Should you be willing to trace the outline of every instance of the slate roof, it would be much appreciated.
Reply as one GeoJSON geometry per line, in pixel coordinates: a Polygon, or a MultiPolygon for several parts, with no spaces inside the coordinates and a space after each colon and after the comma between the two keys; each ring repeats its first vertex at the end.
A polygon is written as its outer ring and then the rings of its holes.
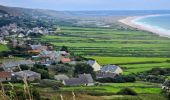
{"type": "Polygon", "coordinates": [[[101,67],[95,60],[90,60],[86,63],[89,65],[93,68],[94,71],[98,71],[102,68],[101,67]]]}
{"type": "Polygon", "coordinates": [[[101,68],[101,72],[114,72],[119,68],[121,67],[114,65],[107,65],[101,68]]]}
{"type": "Polygon", "coordinates": [[[96,78],[114,78],[114,77],[118,75],[116,73],[112,73],[106,72],[108,73],[104,72],[99,72],[96,74],[96,78]]]}
{"type": "Polygon", "coordinates": [[[54,79],[59,80],[65,80],[69,79],[69,77],[63,74],[58,74],[60,75],[56,75],[55,74],[54,79]]]}
{"type": "Polygon", "coordinates": [[[169,80],[165,80],[165,82],[161,85],[164,86],[169,87],[170,85],[170,81],[169,80]]]}
{"type": "Polygon", "coordinates": [[[33,49],[31,50],[46,50],[47,48],[47,46],[37,45],[31,45],[29,46],[33,49]]]}
{"type": "Polygon", "coordinates": [[[56,58],[60,56],[60,53],[56,51],[50,51],[44,50],[37,56],[41,57],[45,57],[56,58]]]}
{"type": "Polygon", "coordinates": [[[15,67],[19,65],[33,65],[35,63],[30,60],[20,60],[18,61],[14,61],[4,62],[1,64],[1,68],[2,67],[5,69],[11,68],[15,67]]]}
{"type": "Polygon", "coordinates": [[[26,71],[22,71],[13,73],[15,75],[23,77],[26,76],[27,77],[36,76],[40,76],[40,74],[29,70],[24,70],[26,71]]]}
{"type": "Polygon", "coordinates": [[[88,60],[87,64],[90,64],[88,65],[93,66],[94,63],[95,65],[95,61],[93,60],[88,60]]]}
{"type": "Polygon", "coordinates": [[[65,84],[66,85],[70,85],[68,86],[75,85],[81,85],[93,83],[93,79],[91,75],[92,74],[81,74],[81,76],[80,74],[78,78],[73,78],[66,80],[64,80],[65,84]]]}
{"type": "Polygon", "coordinates": [[[79,79],[81,79],[84,83],[88,84],[89,83],[93,83],[93,79],[91,75],[92,74],[81,74],[79,75],[79,79]]]}

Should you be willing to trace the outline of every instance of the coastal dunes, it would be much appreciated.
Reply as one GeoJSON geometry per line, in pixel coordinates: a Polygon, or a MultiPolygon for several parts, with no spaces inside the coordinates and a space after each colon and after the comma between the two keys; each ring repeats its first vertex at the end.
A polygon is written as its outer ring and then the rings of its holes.
{"type": "Polygon", "coordinates": [[[163,29],[153,27],[149,25],[140,23],[137,23],[136,20],[138,20],[149,17],[156,16],[160,16],[158,15],[147,15],[143,16],[137,16],[127,17],[123,19],[122,19],[118,21],[126,25],[136,28],[140,30],[142,30],[154,33],[158,35],[163,37],[167,37],[170,38],[170,32],[163,29]]]}

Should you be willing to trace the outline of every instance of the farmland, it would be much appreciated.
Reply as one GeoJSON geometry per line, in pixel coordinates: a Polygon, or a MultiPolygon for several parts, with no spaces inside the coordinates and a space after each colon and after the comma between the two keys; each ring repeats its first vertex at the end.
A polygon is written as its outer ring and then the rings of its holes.
{"type": "Polygon", "coordinates": [[[58,49],[62,46],[68,46],[71,51],[74,52],[75,55],[79,55],[84,56],[88,58],[92,58],[98,61],[100,65],[110,64],[114,64],[119,65],[124,68],[126,68],[126,70],[124,70],[124,74],[128,74],[146,71],[156,67],[158,67],[165,68],[170,67],[169,59],[170,61],[170,49],[169,45],[170,43],[170,39],[168,38],[160,37],[154,34],[142,31],[126,29],[127,30],[122,30],[103,28],[91,28],[69,27],[61,27],[61,30],[56,31],[56,34],[47,36],[43,36],[43,37],[39,39],[42,41],[48,42],[55,45],[57,50],[58,49]]]}
{"type": "Polygon", "coordinates": [[[166,68],[170,67],[170,61],[169,63],[170,58],[164,58],[148,57],[103,57],[91,56],[90,58],[96,59],[99,63],[99,64],[103,65],[108,64],[115,64],[121,66],[123,68],[127,68],[125,69],[124,70],[124,74],[128,75],[127,74],[142,72],[149,70],[153,68],[166,68]]]}
{"type": "Polygon", "coordinates": [[[46,36],[42,37],[41,41],[47,41],[59,47],[64,45],[69,47],[71,50],[77,54],[93,56],[104,56],[121,57],[119,56],[126,57],[170,57],[170,49],[169,45],[170,43],[170,39],[157,36],[157,35],[146,32],[133,30],[123,30],[107,29],[93,28],[65,27],[61,27],[61,30],[56,32],[57,33],[53,36],[46,36]]]}
{"type": "Polygon", "coordinates": [[[142,82],[138,82],[134,83],[106,83],[104,86],[104,84],[101,86],[97,86],[85,87],[79,86],[81,87],[65,87],[61,90],[66,91],[84,91],[88,92],[103,93],[101,92],[106,93],[117,93],[120,89],[125,87],[129,87],[133,89],[138,93],[150,93],[159,94],[161,91],[160,86],[161,85],[157,84],[142,82]]]}

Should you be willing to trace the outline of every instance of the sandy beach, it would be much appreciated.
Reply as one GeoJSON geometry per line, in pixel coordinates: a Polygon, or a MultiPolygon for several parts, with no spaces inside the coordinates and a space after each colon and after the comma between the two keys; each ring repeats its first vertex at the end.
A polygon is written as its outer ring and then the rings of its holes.
{"type": "Polygon", "coordinates": [[[163,37],[167,37],[170,38],[170,31],[169,31],[162,29],[153,27],[148,25],[135,22],[135,20],[137,20],[148,17],[155,16],[159,16],[157,15],[148,15],[144,16],[136,16],[128,17],[120,20],[118,21],[129,26],[136,28],[140,30],[142,30],[154,33],[158,35],[163,37]]]}

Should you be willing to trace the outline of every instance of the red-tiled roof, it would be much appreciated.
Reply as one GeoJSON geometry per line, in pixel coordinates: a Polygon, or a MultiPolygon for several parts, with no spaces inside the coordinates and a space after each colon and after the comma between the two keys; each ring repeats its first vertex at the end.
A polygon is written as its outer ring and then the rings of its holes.
{"type": "Polygon", "coordinates": [[[63,58],[60,60],[64,63],[71,62],[70,58],[63,58]]]}
{"type": "Polygon", "coordinates": [[[11,73],[10,72],[6,72],[2,71],[4,72],[0,72],[0,78],[11,78],[11,73]]]}

